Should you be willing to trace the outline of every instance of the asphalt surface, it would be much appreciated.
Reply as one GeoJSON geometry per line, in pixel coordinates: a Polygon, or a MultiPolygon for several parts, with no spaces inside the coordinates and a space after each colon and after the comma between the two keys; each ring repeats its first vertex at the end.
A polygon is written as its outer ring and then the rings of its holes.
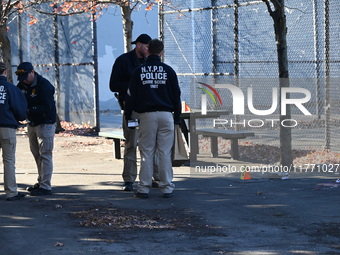
{"type": "MultiPolygon", "coordinates": [[[[52,196],[38,197],[27,196],[19,201],[5,201],[3,189],[0,194],[0,254],[12,255],[31,254],[168,254],[275,254],[340,254],[340,185],[335,182],[340,177],[339,172],[306,174],[302,173],[293,173],[287,178],[266,174],[251,174],[251,180],[240,180],[240,173],[206,174],[194,174],[194,169],[187,166],[174,167],[174,181],[176,188],[173,198],[164,199],[157,188],[152,189],[148,199],[139,199],[134,197],[132,192],[122,192],[121,170],[123,161],[113,159],[111,141],[95,137],[56,137],[54,159],[53,192],[52,196]]],[[[26,192],[25,188],[36,183],[36,170],[26,136],[18,136],[17,153],[17,181],[20,192],[26,192]]],[[[253,163],[232,160],[227,156],[223,156],[219,159],[218,164],[241,166],[253,163]]],[[[198,158],[202,166],[212,159],[208,156],[198,158]]]]}

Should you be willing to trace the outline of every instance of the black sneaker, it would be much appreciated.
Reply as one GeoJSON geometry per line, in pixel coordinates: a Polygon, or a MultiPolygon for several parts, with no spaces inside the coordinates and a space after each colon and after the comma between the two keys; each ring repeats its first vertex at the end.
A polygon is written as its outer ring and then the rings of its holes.
{"type": "Polygon", "coordinates": [[[132,191],[133,189],[133,182],[125,182],[124,185],[123,190],[126,191],[132,191]]]}
{"type": "Polygon", "coordinates": [[[36,190],[40,187],[39,183],[34,184],[33,186],[29,187],[26,188],[26,190],[30,192],[34,190],[36,190]]]}
{"type": "Polygon", "coordinates": [[[26,195],[22,193],[18,193],[17,195],[12,197],[6,198],[6,201],[12,201],[19,200],[24,197],[26,196],[26,195]]]}
{"type": "Polygon", "coordinates": [[[138,198],[143,198],[144,199],[149,198],[149,194],[148,193],[144,193],[136,192],[134,196],[138,198]]]}
{"type": "Polygon", "coordinates": [[[172,198],[173,197],[173,193],[163,193],[163,198],[172,198]]]}
{"type": "Polygon", "coordinates": [[[32,190],[30,193],[31,196],[41,196],[50,195],[53,193],[51,192],[53,191],[42,188],[37,188],[39,189],[32,190]]]}

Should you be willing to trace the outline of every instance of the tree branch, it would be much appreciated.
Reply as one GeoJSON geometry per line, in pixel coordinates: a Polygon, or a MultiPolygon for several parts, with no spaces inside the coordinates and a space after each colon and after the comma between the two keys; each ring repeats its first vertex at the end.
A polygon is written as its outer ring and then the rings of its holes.
{"type": "Polygon", "coordinates": [[[35,11],[41,14],[55,16],[53,15],[62,16],[69,16],[73,15],[82,14],[86,12],[87,12],[87,10],[77,11],[79,12],[63,13],[55,13],[42,11],[38,9],[34,8],[33,8],[35,11]]]}
{"type": "Polygon", "coordinates": [[[272,15],[274,11],[273,11],[271,6],[269,2],[269,0],[264,0],[262,1],[266,4],[268,12],[271,14],[269,15],[272,15]]]}
{"type": "MultiPolygon", "coordinates": [[[[67,16],[81,14],[86,12],[91,11],[91,9],[102,5],[113,4],[120,6],[125,6],[129,5],[130,1],[126,1],[110,0],[106,1],[100,0],[102,1],[92,1],[92,5],[84,7],[84,9],[83,10],[68,12],[70,13],[62,12],[50,12],[41,10],[37,8],[34,8],[34,10],[42,14],[49,15],[67,16]]],[[[88,1],[86,2],[80,0],[78,1],[61,1],[60,3],[64,4],[69,3],[89,3],[88,1]]],[[[129,9],[132,10],[139,4],[143,4],[144,6],[147,2],[142,1],[138,1],[134,3],[134,5],[129,9]]]]}
{"type": "Polygon", "coordinates": [[[269,13],[271,14],[278,10],[282,8],[282,4],[277,0],[263,0],[261,1],[265,2],[266,5],[269,13]],[[275,9],[274,12],[271,7],[270,2],[272,3],[275,9]]]}
{"type": "Polygon", "coordinates": [[[279,0],[270,0],[273,4],[274,5],[276,10],[282,8],[283,7],[281,3],[280,4],[279,0]]]}

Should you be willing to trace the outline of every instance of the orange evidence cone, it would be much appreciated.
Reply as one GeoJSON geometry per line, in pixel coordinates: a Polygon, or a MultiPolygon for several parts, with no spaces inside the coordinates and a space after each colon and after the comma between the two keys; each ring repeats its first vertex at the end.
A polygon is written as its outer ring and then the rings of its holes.
{"type": "Polygon", "coordinates": [[[190,112],[191,110],[191,109],[187,103],[185,101],[185,112],[190,112]]]}
{"type": "Polygon", "coordinates": [[[243,171],[241,174],[240,179],[243,180],[250,180],[251,178],[250,173],[247,171],[243,171]]]}

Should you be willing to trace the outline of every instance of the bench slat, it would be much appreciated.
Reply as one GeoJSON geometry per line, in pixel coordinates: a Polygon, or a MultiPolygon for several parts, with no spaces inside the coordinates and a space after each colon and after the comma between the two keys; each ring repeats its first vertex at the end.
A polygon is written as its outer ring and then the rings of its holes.
{"type": "Polygon", "coordinates": [[[208,129],[196,129],[196,135],[201,135],[206,136],[211,138],[211,152],[213,157],[218,157],[218,149],[217,138],[220,137],[231,140],[231,155],[233,159],[239,159],[238,146],[238,139],[243,139],[249,136],[254,136],[255,134],[256,133],[245,131],[237,131],[233,130],[219,129],[210,128],[208,129]]]}
{"type": "Polygon", "coordinates": [[[104,137],[108,139],[113,139],[114,143],[113,142],[114,153],[114,157],[117,159],[121,159],[120,141],[123,140],[125,140],[123,133],[123,131],[108,131],[104,132],[99,132],[98,135],[102,137],[104,137]]]}
{"type": "Polygon", "coordinates": [[[118,139],[125,140],[123,133],[123,131],[119,132],[121,131],[107,131],[103,132],[99,132],[98,136],[114,139],[118,139]]]}

